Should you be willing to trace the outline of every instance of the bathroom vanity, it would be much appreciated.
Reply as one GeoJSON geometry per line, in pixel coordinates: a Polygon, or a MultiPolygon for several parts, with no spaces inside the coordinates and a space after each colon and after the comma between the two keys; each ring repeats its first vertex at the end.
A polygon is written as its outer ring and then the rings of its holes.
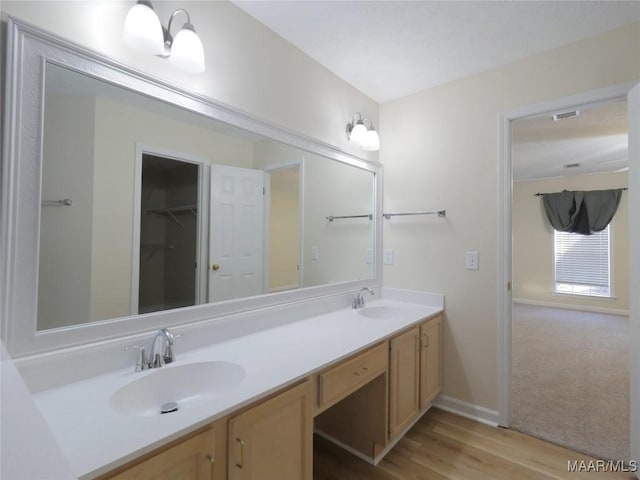
{"type": "Polygon", "coordinates": [[[192,351],[180,351],[179,338],[176,344],[176,362],[161,369],[134,372],[133,367],[40,392],[34,398],[79,478],[202,478],[227,479],[312,478],[312,440],[314,431],[372,463],[377,463],[428,408],[441,387],[440,349],[442,325],[442,304],[437,302],[438,297],[415,293],[416,298],[435,298],[431,305],[394,300],[384,296],[357,311],[348,307],[250,334],[192,351]],[[241,367],[244,376],[237,383],[221,378],[222,386],[218,392],[209,395],[195,391],[181,400],[177,397],[178,411],[162,415],[159,408],[169,397],[153,392],[143,399],[132,389],[127,400],[114,401],[119,392],[153,375],[169,382],[164,387],[171,391],[171,370],[182,372],[180,376],[198,376],[202,365],[223,360],[241,367]]]}

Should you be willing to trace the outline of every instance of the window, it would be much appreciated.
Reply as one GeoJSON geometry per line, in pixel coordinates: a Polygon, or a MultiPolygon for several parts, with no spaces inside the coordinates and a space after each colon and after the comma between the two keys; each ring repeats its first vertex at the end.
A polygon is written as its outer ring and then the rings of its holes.
{"type": "Polygon", "coordinates": [[[610,268],[610,225],[603,230],[590,235],[554,231],[555,285],[555,291],[559,293],[607,297],[611,297],[610,268]]]}

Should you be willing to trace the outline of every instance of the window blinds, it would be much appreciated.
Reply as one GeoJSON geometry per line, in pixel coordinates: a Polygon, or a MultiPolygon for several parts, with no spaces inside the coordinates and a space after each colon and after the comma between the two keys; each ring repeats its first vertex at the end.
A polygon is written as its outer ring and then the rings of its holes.
{"type": "Polygon", "coordinates": [[[564,284],[588,287],[586,289],[570,290],[574,293],[580,293],[600,295],[609,295],[610,287],[610,248],[609,237],[610,225],[603,230],[587,236],[573,233],[554,231],[555,255],[555,271],[556,291],[567,291],[563,288],[557,284],[564,284]]]}

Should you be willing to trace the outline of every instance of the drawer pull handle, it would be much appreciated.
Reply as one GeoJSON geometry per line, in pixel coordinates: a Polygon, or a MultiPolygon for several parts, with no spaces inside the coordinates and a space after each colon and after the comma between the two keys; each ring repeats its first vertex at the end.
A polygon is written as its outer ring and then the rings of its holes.
{"type": "Polygon", "coordinates": [[[359,376],[364,374],[368,371],[368,367],[364,366],[366,367],[362,367],[357,371],[353,372],[353,375],[359,376]]]}
{"type": "Polygon", "coordinates": [[[237,441],[240,445],[240,462],[236,463],[236,467],[240,469],[242,469],[244,464],[244,446],[245,444],[243,440],[239,438],[236,438],[236,443],[237,441]]]}

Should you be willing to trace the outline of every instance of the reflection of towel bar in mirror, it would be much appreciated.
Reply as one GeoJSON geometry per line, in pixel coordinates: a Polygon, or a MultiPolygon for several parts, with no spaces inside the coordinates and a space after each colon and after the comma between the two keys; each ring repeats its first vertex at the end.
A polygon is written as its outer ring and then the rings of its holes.
{"type": "Polygon", "coordinates": [[[71,206],[72,204],[72,200],[67,198],[68,199],[56,200],[43,200],[41,203],[42,206],[71,206]]]}
{"type": "Polygon", "coordinates": [[[446,210],[438,210],[436,211],[415,212],[411,213],[383,213],[383,217],[388,220],[393,216],[406,216],[427,215],[433,215],[437,214],[439,218],[440,217],[446,217],[446,210]]]}
{"type": "Polygon", "coordinates": [[[362,218],[367,218],[370,220],[374,219],[372,214],[361,214],[363,215],[358,215],[338,216],[327,216],[326,219],[330,222],[332,222],[337,219],[341,219],[362,218]]]}

